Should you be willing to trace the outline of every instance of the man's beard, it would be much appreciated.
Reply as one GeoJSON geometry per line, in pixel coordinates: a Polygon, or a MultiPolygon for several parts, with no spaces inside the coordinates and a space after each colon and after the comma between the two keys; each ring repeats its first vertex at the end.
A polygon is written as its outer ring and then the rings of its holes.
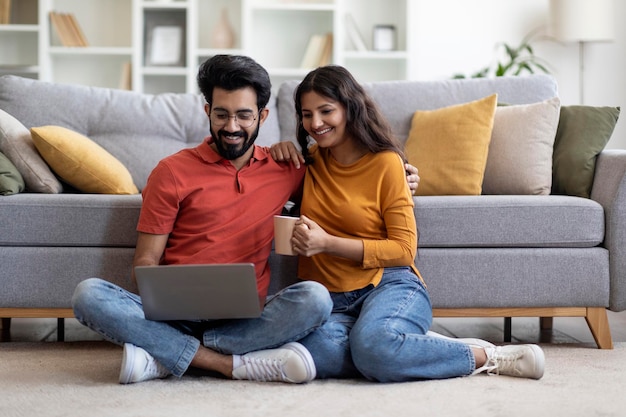
{"type": "Polygon", "coordinates": [[[218,152],[222,157],[229,160],[233,160],[238,158],[245,154],[254,143],[259,133],[260,123],[258,123],[256,129],[249,137],[248,134],[244,129],[237,132],[228,132],[222,129],[216,132],[215,133],[211,127],[211,133],[218,152]],[[221,136],[238,136],[244,139],[241,145],[235,145],[224,143],[221,136]]]}

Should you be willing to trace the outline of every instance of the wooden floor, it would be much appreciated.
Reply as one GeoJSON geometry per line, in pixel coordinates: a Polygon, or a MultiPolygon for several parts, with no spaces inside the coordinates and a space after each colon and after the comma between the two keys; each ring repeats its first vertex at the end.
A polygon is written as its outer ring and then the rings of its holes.
{"type": "MultiPolygon", "coordinates": [[[[595,344],[584,318],[579,317],[567,318],[554,318],[553,328],[551,332],[542,332],[539,327],[539,318],[513,318],[511,327],[512,343],[574,343],[595,344]]],[[[434,321],[433,330],[446,335],[456,337],[477,337],[496,343],[503,343],[504,318],[439,318],[434,321]]],[[[17,319],[12,320],[10,332],[2,331],[1,342],[57,341],[57,319],[17,319]]],[[[65,341],[102,340],[100,336],[83,326],[74,319],[65,319],[65,341]]],[[[614,343],[626,342],[626,312],[614,313],[609,311],[608,315],[612,336],[614,343]]]]}

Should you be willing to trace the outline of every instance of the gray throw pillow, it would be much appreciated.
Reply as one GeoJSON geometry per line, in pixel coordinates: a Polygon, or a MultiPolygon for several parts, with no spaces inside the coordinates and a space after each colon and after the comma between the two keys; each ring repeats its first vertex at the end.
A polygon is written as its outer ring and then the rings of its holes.
{"type": "Polygon", "coordinates": [[[0,150],[15,166],[22,176],[25,182],[27,190],[31,192],[48,193],[61,193],[63,189],[62,185],[39,154],[32,139],[30,131],[21,123],[15,118],[3,110],[0,110],[0,150]]]}

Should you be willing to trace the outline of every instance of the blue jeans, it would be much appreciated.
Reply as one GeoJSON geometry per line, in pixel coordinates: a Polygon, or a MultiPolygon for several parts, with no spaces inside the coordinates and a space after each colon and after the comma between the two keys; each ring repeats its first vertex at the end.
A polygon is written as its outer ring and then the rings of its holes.
{"type": "Polygon", "coordinates": [[[352,378],[361,375],[371,380],[385,382],[438,379],[469,375],[475,370],[475,360],[470,347],[466,344],[426,335],[432,323],[432,307],[426,288],[409,267],[385,268],[380,284],[375,287],[371,285],[359,290],[341,293],[331,293],[334,305],[333,312],[329,321],[300,341],[311,353],[315,361],[318,378],[352,378]]]}
{"type": "Polygon", "coordinates": [[[272,348],[303,338],[326,321],[331,314],[332,302],[325,287],[315,282],[301,282],[286,288],[267,299],[263,313],[259,318],[249,319],[202,321],[182,321],[160,322],[145,319],[139,296],[100,278],[90,278],[79,283],[75,290],[72,301],[75,316],[80,322],[112,342],[120,345],[130,343],[146,350],[174,375],[181,377],[188,368],[201,343],[212,350],[225,354],[242,354],[253,351],[272,348]]]}

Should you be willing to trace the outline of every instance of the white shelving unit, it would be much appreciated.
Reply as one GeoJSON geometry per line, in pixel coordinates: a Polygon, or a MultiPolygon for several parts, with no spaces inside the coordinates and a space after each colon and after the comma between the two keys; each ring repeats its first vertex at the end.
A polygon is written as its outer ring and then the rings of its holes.
{"type": "Polygon", "coordinates": [[[37,0],[23,0],[18,3],[12,5],[12,15],[11,24],[4,24],[0,25],[0,75],[7,74],[14,74],[31,78],[38,78],[40,69],[38,58],[39,30],[37,11],[37,0]]]}
{"type": "Polygon", "coordinates": [[[411,64],[409,56],[411,0],[13,0],[12,24],[0,26],[0,74],[9,73],[50,81],[118,88],[125,66],[132,62],[132,90],[150,93],[196,91],[195,77],[198,65],[208,58],[221,53],[249,55],[266,67],[275,86],[286,79],[301,79],[311,68],[300,67],[309,40],[313,35],[333,32],[332,63],[345,66],[361,81],[376,81],[408,78],[411,64]],[[175,63],[154,65],[149,56],[154,42],[153,31],[156,26],[177,26],[181,28],[180,59],[175,63]],[[49,11],[73,13],[82,28],[89,43],[88,47],[62,47],[50,23],[49,11]],[[394,26],[396,48],[391,51],[372,51],[373,27],[381,24],[394,26]],[[212,42],[213,32],[224,11],[234,33],[233,48],[216,48],[212,42]],[[346,14],[351,14],[368,50],[360,51],[354,47],[346,27],[346,14]]]}
{"type": "Polygon", "coordinates": [[[131,34],[131,4],[126,0],[39,0],[39,78],[48,81],[110,87],[119,87],[123,66],[133,58],[133,48],[131,34]],[[66,47],[61,44],[56,33],[50,23],[49,15],[51,11],[74,14],[84,33],[89,45],[85,47],[66,47]]]}
{"type": "Polygon", "coordinates": [[[133,90],[152,93],[171,92],[184,92],[190,90],[191,85],[189,80],[192,72],[192,63],[189,52],[196,48],[193,34],[196,30],[193,22],[197,15],[196,10],[197,1],[161,1],[133,0],[133,21],[132,25],[134,52],[133,59],[133,90]],[[159,47],[151,41],[151,33],[157,26],[173,26],[182,29],[181,37],[178,43],[180,62],[169,65],[158,65],[151,63],[149,57],[152,46],[159,47]]]}
{"type": "Polygon", "coordinates": [[[410,42],[411,38],[409,18],[412,14],[413,0],[338,0],[337,13],[340,23],[335,27],[335,32],[341,34],[341,38],[337,39],[336,46],[338,50],[337,63],[346,67],[361,81],[379,81],[403,79],[409,79],[410,59],[410,42]],[[395,29],[395,49],[391,51],[373,51],[373,41],[374,29],[375,25],[392,25],[395,29]],[[348,13],[352,16],[365,42],[368,51],[357,51],[346,32],[345,17],[348,13]]]}
{"type": "MultiPolygon", "coordinates": [[[[322,35],[329,32],[336,33],[336,3],[332,1],[322,2],[300,1],[276,1],[244,0],[245,12],[241,26],[247,29],[244,33],[245,50],[269,71],[274,85],[278,85],[282,81],[288,79],[302,79],[310,69],[300,67],[308,43],[312,35],[322,35]]],[[[333,48],[333,57],[332,62],[337,62],[336,48],[333,48]]]]}

